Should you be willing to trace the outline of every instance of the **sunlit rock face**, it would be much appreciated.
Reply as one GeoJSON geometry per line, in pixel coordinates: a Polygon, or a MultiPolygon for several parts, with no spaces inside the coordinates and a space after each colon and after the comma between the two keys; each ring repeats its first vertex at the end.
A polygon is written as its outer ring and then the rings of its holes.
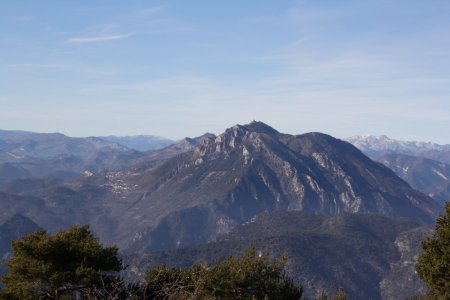
{"type": "Polygon", "coordinates": [[[335,215],[342,212],[375,213],[393,217],[407,217],[423,223],[432,223],[440,208],[432,199],[414,190],[389,169],[371,160],[350,144],[321,133],[309,133],[301,135],[283,134],[261,122],[253,122],[249,124],[233,126],[218,136],[207,134],[194,139],[186,139],[164,149],[147,153],[123,151],[112,156],[101,154],[96,161],[113,163],[117,168],[94,168],[90,165],[80,169],[82,176],[72,181],[22,181],[0,186],[1,222],[19,212],[51,232],[75,224],[89,223],[94,231],[104,242],[117,244],[120,248],[132,251],[163,250],[211,241],[220,235],[264,212],[277,211],[302,211],[325,215],[335,215]]]}
{"type": "Polygon", "coordinates": [[[178,247],[212,240],[219,234],[231,229],[233,225],[246,222],[259,213],[276,210],[289,210],[310,212],[327,215],[334,215],[342,212],[363,213],[378,213],[386,216],[411,218],[424,223],[432,222],[440,208],[432,199],[414,190],[387,168],[371,160],[350,144],[321,133],[310,133],[296,136],[283,134],[261,122],[253,122],[246,125],[233,126],[220,135],[207,138],[195,148],[169,160],[144,176],[148,178],[159,178],[139,184],[147,187],[146,201],[139,201],[134,210],[145,216],[142,220],[154,220],[131,248],[163,249],[157,245],[160,238],[174,237],[169,247],[178,247]],[[195,223],[204,225],[196,227],[190,232],[184,232],[183,226],[191,226],[195,223]]]}

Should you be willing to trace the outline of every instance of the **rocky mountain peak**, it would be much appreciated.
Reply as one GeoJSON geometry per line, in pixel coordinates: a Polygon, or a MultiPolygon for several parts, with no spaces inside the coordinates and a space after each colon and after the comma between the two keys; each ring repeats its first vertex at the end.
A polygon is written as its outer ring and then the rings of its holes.
{"type": "Polygon", "coordinates": [[[280,134],[278,131],[266,124],[262,122],[258,121],[252,121],[252,122],[246,125],[243,126],[247,128],[247,129],[254,132],[267,134],[270,135],[276,135],[280,134]]]}
{"type": "Polygon", "coordinates": [[[240,125],[236,125],[230,128],[229,128],[222,134],[216,137],[215,144],[216,152],[221,152],[227,150],[231,150],[237,147],[241,143],[245,136],[249,134],[249,130],[244,126],[240,125]]]}
{"type": "Polygon", "coordinates": [[[252,121],[251,123],[243,125],[238,124],[230,128],[226,129],[224,133],[221,135],[230,135],[234,137],[241,137],[245,135],[250,133],[254,133],[270,135],[276,135],[280,134],[278,131],[266,124],[262,122],[258,121],[252,121]]]}
{"type": "Polygon", "coordinates": [[[212,139],[211,138],[204,142],[196,152],[199,153],[203,156],[209,153],[224,154],[227,156],[231,153],[237,151],[241,152],[243,156],[249,156],[251,149],[259,149],[264,144],[263,139],[276,140],[280,133],[271,127],[261,122],[254,121],[243,126],[238,124],[225,130],[225,132],[212,139]]]}
{"type": "MultiPolygon", "coordinates": [[[[175,247],[209,241],[234,226],[248,221],[260,213],[276,210],[293,210],[330,215],[346,212],[359,213],[378,213],[386,216],[410,218],[423,223],[432,222],[441,209],[432,199],[414,190],[387,168],[371,160],[350,144],[322,133],[309,133],[301,135],[282,134],[262,122],[253,122],[246,125],[234,125],[219,136],[209,135],[200,137],[201,143],[175,144],[153,153],[164,157],[158,163],[131,168],[116,172],[106,178],[95,175],[80,182],[80,186],[71,185],[73,192],[66,189],[52,189],[52,195],[45,195],[47,203],[62,203],[55,209],[67,212],[64,216],[75,222],[88,220],[92,225],[106,240],[123,246],[133,242],[135,250],[142,247],[150,249],[156,244],[158,249],[175,247]],[[72,199],[75,193],[77,199],[99,199],[93,205],[108,211],[105,218],[118,225],[116,230],[105,229],[104,221],[99,219],[91,201],[86,201],[81,204],[76,201],[64,201],[60,199],[72,199]],[[66,203],[75,203],[84,207],[77,216],[71,217],[66,203]],[[128,240],[137,232],[143,233],[135,241],[128,240]],[[94,190],[84,182],[94,183],[100,187],[94,190]],[[161,238],[169,243],[162,247],[161,238]],[[84,216],[89,211],[93,211],[92,215],[84,216]]],[[[4,207],[18,200],[11,198],[4,207]]]]}

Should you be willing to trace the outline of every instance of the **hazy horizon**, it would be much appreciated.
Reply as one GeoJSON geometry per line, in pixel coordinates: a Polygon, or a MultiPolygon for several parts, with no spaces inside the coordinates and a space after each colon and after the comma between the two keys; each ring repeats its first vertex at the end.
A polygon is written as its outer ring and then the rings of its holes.
{"type": "MultiPolygon", "coordinates": [[[[195,138],[207,134],[211,133],[217,135],[221,134],[227,129],[235,125],[246,125],[251,122],[247,122],[246,124],[234,124],[229,126],[218,132],[205,131],[201,134],[193,136],[185,136],[175,139],[160,135],[156,133],[140,133],[129,135],[119,135],[114,133],[102,135],[79,135],[79,136],[67,134],[63,132],[59,131],[54,131],[42,132],[30,130],[24,130],[6,129],[0,128],[0,130],[11,131],[19,131],[35,133],[50,134],[61,134],[65,135],[69,137],[79,138],[98,137],[107,137],[111,136],[120,137],[146,136],[150,136],[158,138],[166,139],[170,140],[174,142],[181,140],[185,138],[195,138]]],[[[424,142],[437,144],[444,145],[450,145],[450,143],[439,143],[429,140],[407,140],[390,136],[383,134],[375,134],[368,133],[364,134],[349,136],[333,136],[336,138],[344,140],[355,137],[360,136],[360,137],[373,136],[378,137],[385,136],[390,139],[395,140],[406,142],[424,142]]],[[[311,132],[280,132],[284,134],[298,135],[310,133],[311,132]]],[[[264,122],[260,120],[254,120],[252,121],[264,122]]],[[[325,132],[321,133],[330,134],[325,132]]],[[[276,130],[278,128],[273,128],[276,130]]]]}
{"type": "Polygon", "coordinates": [[[448,34],[450,3],[439,1],[327,1],[261,1],[253,2],[229,1],[217,3],[206,1],[186,2],[173,0],[148,2],[135,0],[94,2],[14,1],[1,3],[0,76],[2,83],[0,90],[0,128],[7,130],[24,130],[38,132],[61,132],[70,136],[136,135],[141,134],[157,135],[175,140],[211,132],[216,134],[235,124],[245,124],[255,119],[266,123],[281,132],[295,134],[318,131],[340,138],[366,134],[382,135],[401,140],[431,141],[441,144],[449,144],[447,129],[450,125],[450,38],[448,34]]]}

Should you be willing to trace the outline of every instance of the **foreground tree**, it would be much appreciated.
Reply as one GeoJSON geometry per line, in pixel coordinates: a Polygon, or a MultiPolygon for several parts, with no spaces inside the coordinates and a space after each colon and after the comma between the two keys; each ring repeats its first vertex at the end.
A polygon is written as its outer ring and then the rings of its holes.
{"type": "Polygon", "coordinates": [[[122,261],[117,257],[118,247],[103,247],[90,231],[89,225],[79,227],[73,226],[52,236],[48,235],[44,230],[39,230],[12,243],[13,251],[13,258],[7,262],[9,272],[1,279],[5,285],[4,292],[8,298],[17,299],[46,299],[69,298],[83,296],[91,298],[110,298],[111,294],[117,295],[124,290],[124,285],[117,272],[122,271],[122,261]]]}
{"type": "Polygon", "coordinates": [[[214,266],[208,266],[194,265],[188,269],[176,269],[160,266],[149,270],[144,282],[146,299],[289,299],[301,299],[302,289],[291,280],[284,271],[285,258],[278,260],[271,260],[268,256],[257,254],[254,248],[249,248],[242,256],[237,258],[231,257],[224,260],[218,260],[214,266]]]}
{"type": "Polygon", "coordinates": [[[435,231],[433,236],[425,240],[422,244],[423,252],[419,258],[416,268],[418,275],[428,286],[428,292],[427,297],[433,299],[450,299],[450,202],[445,204],[446,215],[441,216],[437,219],[435,231]]]}
{"type": "Polygon", "coordinates": [[[339,288],[337,292],[333,295],[329,295],[329,294],[323,291],[319,292],[319,294],[313,299],[316,300],[346,300],[348,299],[345,292],[342,288],[339,288]]]}

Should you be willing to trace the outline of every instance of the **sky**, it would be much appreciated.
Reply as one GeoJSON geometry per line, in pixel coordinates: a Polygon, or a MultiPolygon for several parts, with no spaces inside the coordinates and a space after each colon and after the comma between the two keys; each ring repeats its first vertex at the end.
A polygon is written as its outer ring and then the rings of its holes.
{"type": "Polygon", "coordinates": [[[121,1],[109,0],[47,1],[0,1],[0,128],[44,132],[60,132],[72,136],[153,134],[173,139],[198,136],[206,132],[219,133],[236,124],[245,124],[255,120],[263,121],[279,131],[294,134],[318,131],[342,138],[363,134],[385,134],[396,139],[430,141],[450,145],[450,0],[339,0],[305,1],[231,0],[223,1],[201,0],[121,1]]]}

